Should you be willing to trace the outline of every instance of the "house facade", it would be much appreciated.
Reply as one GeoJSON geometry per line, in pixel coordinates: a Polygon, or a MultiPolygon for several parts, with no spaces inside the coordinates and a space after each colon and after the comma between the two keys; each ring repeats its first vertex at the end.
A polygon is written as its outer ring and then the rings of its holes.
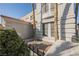
{"type": "MultiPolygon", "coordinates": [[[[38,3],[40,4],[36,4],[35,14],[36,28],[36,37],[45,41],[54,42],[56,40],[61,40],[72,41],[73,36],[77,35],[75,34],[76,32],[75,28],[76,29],[75,17],[74,8],[74,4],[72,3],[59,3],[58,6],[58,14],[57,18],[58,16],[57,23],[57,27],[58,35],[58,39],[55,39],[55,27],[56,27],[54,23],[55,23],[56,14],[55,16],[56,12],[56,4],[54,3],[42,3],[44,4],[38,3]]],[[[32,21],[33,20],[32,15],[33,17],[32,11],[30,14],[23,16],[25,17],[20,18],[25,21],[27,20],[27,17],[30,17],[28,19],[32,21]]]]}

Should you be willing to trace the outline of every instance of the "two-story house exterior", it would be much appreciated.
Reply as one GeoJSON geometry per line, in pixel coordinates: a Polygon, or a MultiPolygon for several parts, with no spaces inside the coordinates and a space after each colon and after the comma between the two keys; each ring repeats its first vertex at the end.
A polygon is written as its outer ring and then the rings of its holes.
{"type": "MultiPolygon", "coordinates": [[[[54,29],[56,26],[54,24],[56,15],[55,17],[56,5],[55,3],[42,3],[44,4],[38,3],[40,4],[36,4],[35,14],[36,26],[36,37],[43,40],[53,42],[56,40],[61,40],[72,41],[72,37],[75,36],[76,30],[75,31],[76,27],[75,28],[76,25],[75,20],[74,5],[73,3],[59,3],[58,6],[58,15],[57,18],[58,16],[57,23],[57,27],[58,25],[57,29],[58,33],[58,39],[55,39],[55,35],[54,37],[55,33],[55,29],[54,29]]],[[[28,19],[32,21],[33,20],[32,16],[33,16],[32,12],[30,13],[29,14],[22,17],[21,19],[25,21],[27,21],[27,17],[30,18],[28,19]]]]}

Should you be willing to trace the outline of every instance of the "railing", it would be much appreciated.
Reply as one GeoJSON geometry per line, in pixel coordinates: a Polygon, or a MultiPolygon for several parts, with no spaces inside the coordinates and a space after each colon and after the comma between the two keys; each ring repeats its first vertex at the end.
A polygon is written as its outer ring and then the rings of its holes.
{"type": "Polygon", "coordinates": [[[74,36],[72,38],[72,42],[79,43],[79,34],[78,37],[74,36]]]}

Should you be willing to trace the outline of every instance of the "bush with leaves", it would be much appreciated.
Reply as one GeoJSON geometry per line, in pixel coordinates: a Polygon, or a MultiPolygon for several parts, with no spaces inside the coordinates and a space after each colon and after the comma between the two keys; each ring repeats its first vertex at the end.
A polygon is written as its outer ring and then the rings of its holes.
{"type": "Polygon", "coordinates": [[[30,54],[29,48],[28,50],[26,43],[25,45],[25,43],[17,34],[15,30],[9,29],[7,30],[0,30],[0,55],[5,56],[29,56],[30,54]]]}

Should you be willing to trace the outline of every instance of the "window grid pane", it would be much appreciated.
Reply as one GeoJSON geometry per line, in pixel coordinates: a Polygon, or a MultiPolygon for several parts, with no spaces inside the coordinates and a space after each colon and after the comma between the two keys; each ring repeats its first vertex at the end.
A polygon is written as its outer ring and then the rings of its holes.
{"type": "Polygon", "coordinates": [[[51,3],[51,11],[53,11],[55,7],[55,3],[51,3]]]}
{"type": "Polygon", "coordinates": [[[51,23],[51,36],[54,36],[54,23],[51,23]]]}
{"type": "Polygon", "coordinates": [[[42,14],[46,13],[49,9],[48,3],[43,3],[42,6],[42,14]]]}

